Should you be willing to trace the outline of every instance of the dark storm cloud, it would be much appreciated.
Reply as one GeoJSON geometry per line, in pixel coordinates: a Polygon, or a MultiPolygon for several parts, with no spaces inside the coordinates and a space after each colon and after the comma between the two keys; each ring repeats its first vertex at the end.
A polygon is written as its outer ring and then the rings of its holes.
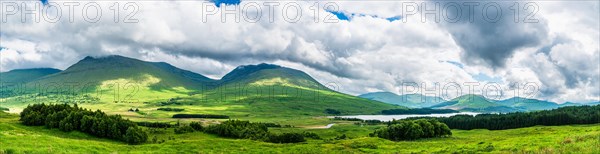
{"type": "MultiPolygon", "coordinates": [[[[510,9],[516,2],[483,2],[467,2],[469,3],[458,2],[440,3],[441,8],[447,5],[457,4],[462,6],[460,10],[452,9],[446,9],[442,12],[447,12],[446,17],[451,19],[460,15],[459,21],[451,22],[447,20],[442,20],[444,25],[454,40],[463,50],[462,58],[466,62],[472,64],[481,64],[489,66],[493,68],[504,67],[506,59],[511,57],[515,51],[520,48],[539,45],[547,37],[548,31],[547,24],[538,16],[533,17],[538,21],[533,21],[529,23],[522,22],[529,13],[522,9],[520,11],[518,22],[515,22],[515,16],[514,11],[510,9]],[[471,9],[465,5],[476,5],[471,9]]],[[[525,2],[518,2],[520,9],[527,3],[525,2]]],[[[528,4],[537,6],[535,2],[528,4]]]]}

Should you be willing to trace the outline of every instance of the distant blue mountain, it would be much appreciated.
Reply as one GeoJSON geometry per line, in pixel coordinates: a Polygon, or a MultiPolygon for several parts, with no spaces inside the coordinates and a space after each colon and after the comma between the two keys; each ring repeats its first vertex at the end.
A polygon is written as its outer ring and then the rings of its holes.
{"type": "Polygon", "coordinates": [[[523,111],[548,110],[555,109],[560,107],[562,106],[558,104],[553,102],[545,101],[534,99],[530,99],[519,97],[514,97],[512,98],[508,98],[510,99],[496,101],[496,103],[506,106],[510,107],[523,111]]]}
{"type": "Polygon", "coordinates": [[[414,94],[398,95],[394,93],[388,92],[376,92],[372,93],[368,93],[357,96],[360,97],[373,100],[374,100],[386,103],[398,105],[407,107],[412,108],[428,108],[437,104],[445,102],[445,100],[439,97],[426,96],[418,94],[414,94]]]}

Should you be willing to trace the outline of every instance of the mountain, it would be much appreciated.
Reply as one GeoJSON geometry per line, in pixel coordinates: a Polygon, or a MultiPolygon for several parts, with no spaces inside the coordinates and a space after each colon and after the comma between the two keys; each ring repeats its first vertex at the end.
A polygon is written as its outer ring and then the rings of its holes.
{"type": "Polygon", "coordinates": [[[586,105],[600,105],[600,101],[596,102],[587,103],[586,105]]]}
{"type": "Polygon", "coordinates": [[[43,85],[41,91],[33,90],[28,93],[7,92],[6,101],[8,106],[12,108],[22,108],[33,102],[62,103],[77,103],[93,109],[100,109],[112,114],[118,114],[132,118],[148,117],[161,118],[169,118],[173,113],[162,111],[157,111],[157,107],[185,108],[181,113],[194,114],[223,114],[237,118],[260,117],[274,118],[287,116],[291,117],[339,114],[379,114],[383,110],[405,108],[341,93],[325,87],[305,72],[294,69],[271,64],[246,65],[240,66],[228,73],[219,80],[210,79],[200,74],[178,68],[163,62],[149,62],[121,56],[106,56],[104,57],[86,57],[63,71],[35,79],[27,83],[31,85],[43,85]],[[70,84],[73,83],[83,86],[74,93],[71,87],[61,87],[54,84],[70,84]],[[127,112],[132,107],[145,111],[144,115],[127,112]]]}
{"type": "Polygon", "coordinates": [[[571,106],[581,106],[586,105],[588,104],[580,103],[566,102],[562,104],[559,104],[560,107],[571,106]]]}
{"type": "Polygon", "coordinates": [[[435,105],[445,102],[445,100],[439,97],[427,96],[422,95],[418,94],[414,94],[398,95],[394,93],[388,92],[374,92],[372,93],[368,93],[357,96],[360,97],[365,98],[367,99],[374,100],[386,103],[398,105],[407,107],[412,108],[428,108],[435,105]]]}
{"type": "Polygon", "coordinates": [[[34,68],[30,69],[18,69],[0,73],[0,82],[5,83],[23,83],[32,81],[48,75],[57,73],[61,71],[62,70],[51,68],[34,68]]]}
{"type": "Polygon", "coordinates": [[[535,99],[530,99],[518,97],[514,97],[504,100],[496,101],[497,103],[502,105],[511,107],[524,111],[548,110],[555,109],[561,107],[561,105],[552,102],[539,100],[535,99]]]}
{"type": "Polygon", "coordinates": [[[215,81],[202,75],[178,68],[163,62],[148,62],[126,57],[113,55],[104,57],[86,57],[68,68],[64,71],[41,78],[35,81],[37,83],[58,83],[73,82],[83,84],[101,85],[109,81],[118,81],[122,84],[134,83],[137,85],[147,86],[155,89],[181,87],[189,89],[200,89],[207,84],[215,81]]]}
{"type": "Polygon", "coordinates": [[[432,106],[432,108],[443,109],[449,109],[462,111],[479,112],[497,112],[502,113],[519,111],[517,109],[499,104],[492,100],[489,100],[482,96],[471,94],[467,94],[469,95],[464,95],[453,99],[447,102],[432,106]]]}
{"type": "Polygon", "coordinates": [[[200,102],[207,99],[204,104],[218,103],[223,106],[243,106],[230,109],[238,113],[248,113],[252,116],[265,116],[272,117],[276,115],[280,117],[285,116],[312,115],[327,115],[325,111],[338,111],[342,114],[380,114],[382,110],[398,108],[405,108],[393,105],[349,95],[334,91],[324,86],[305,72],[294,69],[271,64],[262,63],[255,65],[246,65],[240,66],[228,73],[219,80],[219,87],[182,100],[184,104],[188,102],[200,102]]]}
{"type": "Polygon", "coordinates": [[[243,65],[236,68],[230,72],[223,76],[219,82],[223,85],[237,84],[238,85],[277,85],[275,84],[284,85],[292,85],[302,87],[327,89],[323,85],[304,72],[298,70],[280,66],[276,65],[263,63],[256,65],[243,65]]]}

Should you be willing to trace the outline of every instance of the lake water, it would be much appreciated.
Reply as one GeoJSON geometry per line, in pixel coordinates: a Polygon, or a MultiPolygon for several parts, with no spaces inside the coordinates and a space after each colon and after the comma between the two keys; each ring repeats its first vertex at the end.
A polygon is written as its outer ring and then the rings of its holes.
{"type": "Polygon", "coordinates": [[[399,115],[362,115],[342,116],[330,116],[329,118],[339,117],[346,118],[356,118],[364,120],[371,120],[390,121],[395,119],[397,120],[409,118],[414,117],[450,117],[456,115],[476,115],[481,113],[469,112],[459,112],[461,113],[457,113],[437,114],[419,114],[399,115]]]}

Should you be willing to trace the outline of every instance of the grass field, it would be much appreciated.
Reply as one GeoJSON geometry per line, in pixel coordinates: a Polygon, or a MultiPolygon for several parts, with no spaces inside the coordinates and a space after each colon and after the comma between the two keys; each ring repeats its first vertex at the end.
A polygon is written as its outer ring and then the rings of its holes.
{"type": "Polygon", "coordinates": [[[327,120],[323,118],[305,119],[302,123],[311,121],[316,124],[332,122],[337,124],[329,129],[284,128],[270,129],[275,132],[296,132],[307,131],[319,134],[324,139],[318,140],[311,139],[304,143],[290,144],[276,144],[240,139],[228,139],[198,132],[185,134],[174,134],[172,129],[162,130],[154,132],[150,135],[148,143],[141,145],[128,145],[124,143],[110,140],[96,138],[79,132],[63,132],[42,127],[33,127],[21,125],[18,121],[18,115],[0,113],[0,153],[600,153],[600,124],[590,125],[556,126],[540,126],[518,129],[494,131],[484,130],[453,130],[453,136],[446,138],[438,138],[396,142],[366,136],[379,126],[369,126],[361,127],[348,122],[327,120]],[[341,134],[345,134],[350,138],[343,140],[333,139],[341,134]],[[152,143],[153,138],[165,142],[161,143],[152,143]]]}

